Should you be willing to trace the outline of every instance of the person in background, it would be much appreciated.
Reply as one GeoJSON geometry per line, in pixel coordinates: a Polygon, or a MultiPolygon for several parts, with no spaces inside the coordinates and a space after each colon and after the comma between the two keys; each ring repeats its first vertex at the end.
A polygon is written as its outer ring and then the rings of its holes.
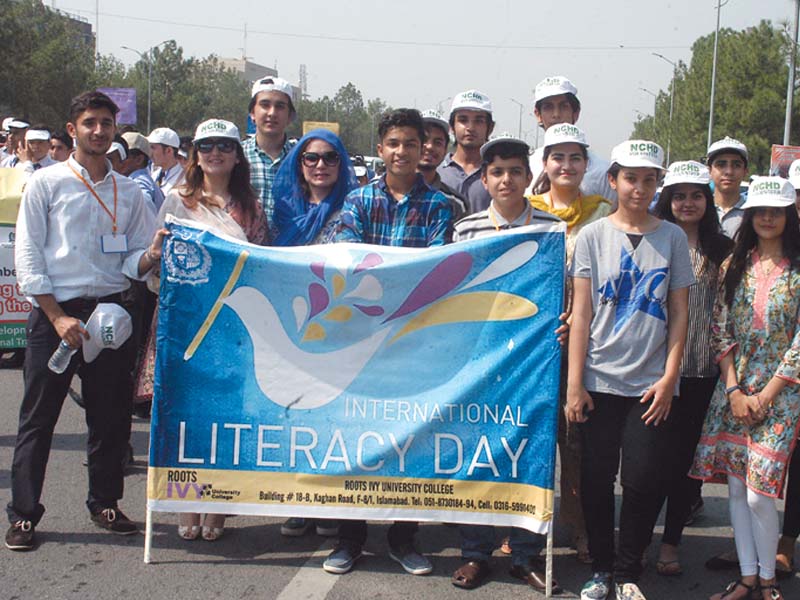
{"type": "Polygon", "coordinates": [[[18,119],[11,118],[4,121],[7,132],[8,130],[5,148],[7,154],[0,163],[0,167],[4,167],[11,168],[15,167],[20,160],[19,152],[24,146],[24,137],[26,132],[30,125],[26,122],[18,119]]]}
{"type": "Polygon", "coordinates": [[[417,168],[429,186],[442,192],[449,200],[454,222],[463,218],[467,213],[466,201],[454,190],[442,181],[437,169],[444,159],[449,143],[449,124],[436,110],[426,110],[422,114],[425,125],[426,140],[423,144],[421,158],[417,168]]]}
{"type": "Polygon", "coordinates": [[[107,159],[111,162],[112,168],[116,173],[124,174],[123,165],[128,156],[128,144],[118,132],[114,137],[114,139],[106,154],[107,159]]]}
{"type": "Polygon", "coordinates": [[[63,162],[67,160],[72,152],[74,145],[73,140],[65,130],[58,130],[51,135],[50,142],[50,156],[54,161],[63,162]]]}
{"type": "Polygon", "coordinates": [[[741,576],[711,600],[737,600],[754,597],[770,600],[782,600],[784,596],[775,582],[775,565],[779,536],[778,512],[774,499],[782,496],[790,453],[797,438],[800,421],[800,296],[795,291],[800,288],[800,220],[795,209],[795,190],[787,180],[779,177],[758,177],[751,184],[731,257],[723,265],[723,282],[716,303],[712,333],[712,344],[720,370],[720,379],[708,409],[690,475],[706,481],[728,482],[729,506],[741,576]]]}
{"type": "Polygon", "coordinates": [[[719,275],[722,262],[730,253],[734,243],[721,232],[710,186],[710,175],[707,167],[697,161],[675,162],[669,166],[661,193],[653,213],[657,217],[678,225],[687,235],[696,284],[689,288],[689,325],[681,372],[680,390],[670,415],[679,430],[675,451],[677,457],[673,481],[669,486],[665,524],[656,570],[659,575],[676,576],[682,573],[678,551],[683,529],[696,498],[700,498],[701,481],[688,476],[711,397],[719,377],[719,370],[713,359],[710,339],[713,310],[720,279],[719,275]]]}
{"type": "Polygon", "coordinates": [[[17,153],[19,160],[15,166],[15,168],[23,170],[28,176],[41,169],[57,163],[49,155],[49,145],[51,133],[48,127],[42,123],[31,127],[25,132],[24,140],[18,148],[17,153]]]}
{"type": "Polygon", "coordinates": [[[796,199],[795,206],[800,216],[800,158],[791,163],[788,173],[788,179],[792,184],[796,191],[796,199]]]}
{"type": "Polygon", "coordinates": [[[184,179],[184,170],[177,158],[180,141],[177,132],[164,126],[153,130],[147,138],[150,145],[153,168],[152,176],[155,182],[166,196],[173,187],[182,183],[184,179]]]}
{"type": "Polygon", "coordinates": [[[459,93],[453,98],[449,118],[449,125],[454,135],[456,147],[455,152],[447,156],[439,166],[438,171],[442,181],[466,200],[468,214],[484,210],[488,207],[491,199],[481,181],[481,162],[480,149],[489,139],[495,125],[492,114],[492,103],[488,96],[475,89],[459,93]]]}
{"type": "Polygon", "coordinates": [[[182,169],[185,171],[188,166],[189,156],[193,146],[193,141],[191,136],[179,136],[180,145],[177,154],[177,159],[180,164],[182,169]]]}
{"type": "Polygon", "coordinates": [[[743,205],[746,198],[741,192],[741,183],[747,177],[748,161],[749,156],[746,146],[741,142],[727,136],[721,140],[715,142],[708,147],[706,164],[709,168],[714,186],[714,199],[722,231],[733,240],[743,218],[743,205]]]}
{"type": "MultiPolygon", "coordinates": [[[[568,270],[571,266],[577,237],[583,227],[611,213],[611,203],[599,195],[584,195],[581,189],[589,161],[588,144],[584,132],[577,126],[562,122],[547,129],[541,154],[542,168],[536,188],[542,193],[527,197],[533,207],[556,216],[567,223],[566,253],[568,270]]],[[[559,518],[570,527],[578,560],[587,564],[591,563],[588,546],[588,541],[581,504],[580,483],[580,436],[575,425],[568,423],[564,412],[560,410],[558,442],[561,461],[559,518]]],[[[562,406],[565,402],[567,366],[565,362],[562,367],[562,406]]],[[[567,312],[571,311],[571,290],[568,279],[567,297],[567,312]]]]}
{"type": "Polygon", "coordinates": [[[150,201],[153,209],[157,214],[164,200],[163,192],[155,183],[150,174],[150,145],[146,138],[138,132],[127,132],[121,135],[128,147],[127,158],[121,166],[122,173],[129,177],[138,183],[144,195],[145,199],[150,201]]]}

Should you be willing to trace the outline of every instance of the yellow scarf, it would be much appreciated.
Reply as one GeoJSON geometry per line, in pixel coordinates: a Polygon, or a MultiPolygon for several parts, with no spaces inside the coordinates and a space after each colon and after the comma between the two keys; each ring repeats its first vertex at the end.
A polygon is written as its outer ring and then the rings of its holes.
{"type": "Polygon", "coordinates": [[[556,216],[566,222],[569,230],[578,225],[591,216],[601,204],[609,204],[608,200],[599,195],[595,195],[585,196],[581,194],[568,208],[555,208],[550,205],[543,195],[536,195],[528,196],[528,200],[534,208],[547,212],[556,216]]]}

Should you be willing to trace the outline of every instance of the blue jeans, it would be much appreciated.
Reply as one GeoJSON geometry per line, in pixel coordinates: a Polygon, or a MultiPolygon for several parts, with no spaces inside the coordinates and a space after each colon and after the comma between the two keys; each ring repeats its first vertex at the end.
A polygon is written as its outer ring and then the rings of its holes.
{"type": "MultiPolygon", "coordinates": [[[[496,546],[495,527],[483,525],[460,525],[460,529],[462,557],[467,560],[488,561],[496,546]]],[[[537,556],[546,543],[546,535],[536,534],[521,528],[511,527],[509,538],[509,544],[512,550],[512,565],[527,565],[531,559],[537,556]]]]}

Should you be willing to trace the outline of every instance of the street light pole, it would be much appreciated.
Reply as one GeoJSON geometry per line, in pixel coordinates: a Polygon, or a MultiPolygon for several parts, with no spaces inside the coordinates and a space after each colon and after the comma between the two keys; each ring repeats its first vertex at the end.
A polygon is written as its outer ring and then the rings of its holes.
{"type": "Polygon", "coordinates": [[[795,0],[795,9],[794,32],[789,68],[789,72],[787,88],[786,106],[783,145],[789,145],[790,141],[791,127],[791,115],[793,104],[795,80],[795,67],[798,38],[798,27],[800,19],[800,0],[795,0]]]}
{"type": "Polygon", "coordinates": [[[718,43],[721,7],[725,5],[730,0],[719,0],[717,6],[717,18],[714,41],[711,88],[710,97],[709,122],[708,129],[707,147],[710,147],[712,141],[714,117],[715,91],[716,72],[717,66],[718,43]]]}
{"type": "Polygon", "coordinates": [[[654,98],[653,126],[653,137],[655,137],[657,132],[656,131],[656,117],[657,105],[658,95],[654,92],[646,88],[640,87],[639,90],[643,91],[648,94],[652,95],[654,98]]]}
{"type": "Polygon", "coordinates": [[[522,137],[522,117],[524,108],[524,104],[513,98],[510,98],[510,100],[519,106],[519,115],[518,134],[518,138],[521,139],[522,137]]]}
{"type": "Polygon", "coordinates": [[[168,42],[170,40],[165,40],[147,50],[147,55],[133,48],[124,45],[120,47],[134,52],[139,55],[141,59],[147,61],[148,71],[147,100],[147,109],[146,130],[148,134],[151,130],[151,100],[152,78],[152,74],[153,50],[168,42]]]}
{"type": "Polygon", "coordinates": [[[674,105],[675,88],[677,64],[659,53],[652,52],[653,55],[669,63],[673,67],[672,80],[670,94],[670,101],[669,124],[667,145],[666,160],[668,166],[670,163],[671,143],[672,125],[674,105]]]}

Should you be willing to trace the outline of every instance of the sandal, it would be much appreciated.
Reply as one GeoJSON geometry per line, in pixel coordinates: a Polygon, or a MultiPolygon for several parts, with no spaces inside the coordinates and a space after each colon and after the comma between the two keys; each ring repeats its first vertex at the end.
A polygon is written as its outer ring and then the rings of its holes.
{"type": "Polygon", "coordinates": [[[223,536],[224,532],[224,527],[214,527],[202,526],[202,537],[205,541],[209,541],[211,542],[219,540],[223,536]]]}
{"type": "Polygon", "coordinates": [[[792,557],[786,555],[779,552],[776,557],[776,575],[778,579],[783,580],[792,576],[794,572],[794,566],[792,557]]]}
{"type": "Polygon", "coordinates": [[[658,560],[656,563],[656,571],[659,575],[668,577],[679,576],[683,574],[683,571],[681,566],[679,560],[658,560]]]}
{"type": "MultiPolygon", "coordinates": [[[[734,600],[733,594],[736,593],[737,588],[741,587],[748,591],[746,594],[737,597],[736,600],[752,600],[761,598],[759,585],[755,583],[752,585],[745,584],[741,579],[728,584],[723,592],[719,594],[716,594],[709,599],[712,600],[734,600]]],[[[782,600],[781,596],[778,600],[782,600]]]]}
{"type": "Polygon", "coordinates": [[[201,529],[200,525],[178,525],[178,535],[183,539],[189,541],[195,540],[199,537],[201,529]]]}
{"type": "Polygon", "coordinates": [[[776,584],[761,584],[760,588],[762,592],[762,598],[769,598],[769,600],[784,600],[780,587],[776,584]],[[769,596],[763,596],[764,591],[769,591],[769,596]]]}
{"type": "Polygon", "coordinates": [[[484,583],[490,574],[491,570],[487,561],[472,560],[467,562],[454,572],[451,582],[454,586],[464,589],[475,589],[484,583]]]}

